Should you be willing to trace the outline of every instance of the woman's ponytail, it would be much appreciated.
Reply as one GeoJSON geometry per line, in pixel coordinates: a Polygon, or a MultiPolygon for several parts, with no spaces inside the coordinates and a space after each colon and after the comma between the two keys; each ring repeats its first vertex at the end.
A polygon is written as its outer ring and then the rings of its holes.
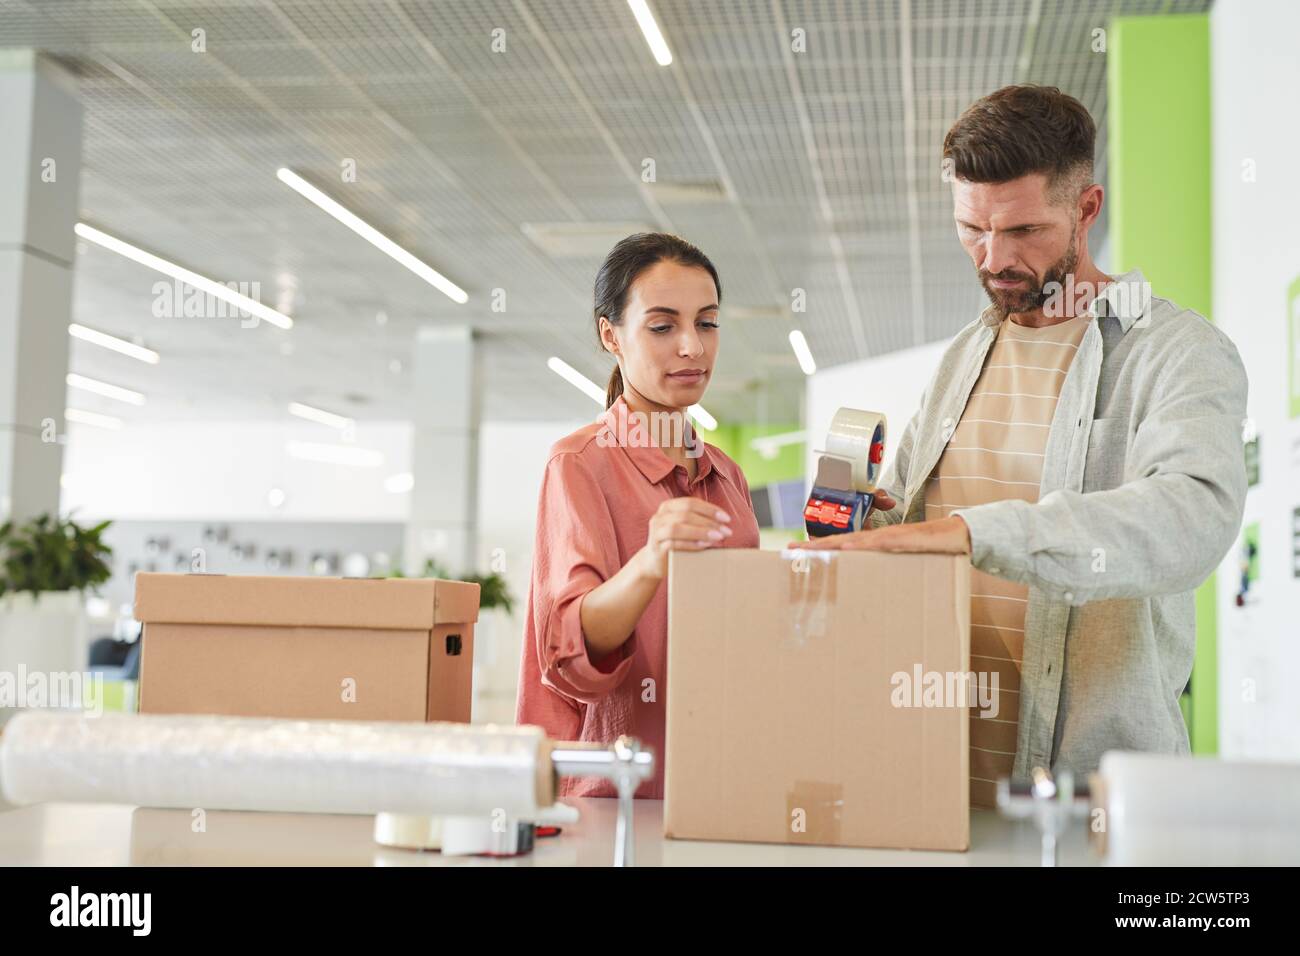
{"type": "Polygon", "coordinates": [[[623,381],[620,367],[615,365],[608,381],[606,395],[606,409],[610,408],[623,393],[623,381]]]}

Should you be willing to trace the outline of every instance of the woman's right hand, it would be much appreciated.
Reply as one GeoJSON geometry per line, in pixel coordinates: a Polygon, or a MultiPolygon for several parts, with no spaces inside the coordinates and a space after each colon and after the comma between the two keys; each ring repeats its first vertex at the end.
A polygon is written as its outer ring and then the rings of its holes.
{"type": "Polygon", "coordinates": [[[704,500],[694,497],[687,496],[669,499],[661,503],[649,522],[647,542],[637,555],[642,576],[661,580],[667,573],[669,552],[673,550],[697,551],[713,547],[732,534],[729,514],[704,500]]]}

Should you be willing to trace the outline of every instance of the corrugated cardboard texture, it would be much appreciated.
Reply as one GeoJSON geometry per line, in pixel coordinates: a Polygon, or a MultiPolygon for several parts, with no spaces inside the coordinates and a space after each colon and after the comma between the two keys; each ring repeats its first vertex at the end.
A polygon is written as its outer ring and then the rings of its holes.
{"type": "Polygon", "coordinates": [[[969,671],[969,556],[836,552],[827,563],[811,552],[800,570],[789,555],[751,550],[720,549],[701,553],[674,552],[670,562],[665,831],[667,837],[855,846],[964,850],[969,846],[968,707],[894,707],[891,700],[895,672],[911,675],[917,662],[927,671],[969,671]]]}
{"type": "Polygon", "coordinates": [[[306,627],[268,627],[150,623],[145,626],[139,707],[141,713],[198,714],[319,719],[426,721],[431,704],[428,691],[430,636],[427,631],[371,630],[306,627]],[[355,701],[344,692],[355,688],[355,701]]]}
{"type": "Polygon", "coordinates": [[[470,721],[474,624],[478,616],[479,585],[430,579],[365,579],[161,574],[141,573],[136,578],[136,617],[144,623],[139,710],[146,713],[195,713],[296,718],[466,722],[470,721]]]}
{"type": "Polygon", "coordinates": [[[376,629],[431,629],[435,623],[476,622],[478,616],[479,584],[433,579],[358,579],[319,577],[143,573],[136,576],[135,619],[145,623],[173,623],[345,627],[376,629]]]}

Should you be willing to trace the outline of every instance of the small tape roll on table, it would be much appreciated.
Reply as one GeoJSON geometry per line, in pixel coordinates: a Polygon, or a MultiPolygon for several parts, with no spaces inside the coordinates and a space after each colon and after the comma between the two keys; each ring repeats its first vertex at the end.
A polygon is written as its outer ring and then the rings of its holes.
{"type": "Polygon", "coordinates": [[[554,801],[554,777],[549,742],[540,728],[480,726],[445,723],[310,721],[207,716],[105,714],[96,718],[50,711],[28,711],[11,719],[0,738],[0,788],[11,803],[67,802],[110,803],[166,808],[360,814],[391,813],[473,815],[500,810],[513,817],[531,818],[554,801]]]}
{"type": "Polygon", "coordinates": [[[1106,811],[1100,839],[1109,865],[1300,865],[1300,764],[1241,762],[1207,758],[1112,751],[1103,755],[1093,782],[1093,803],[1106,811]]]}

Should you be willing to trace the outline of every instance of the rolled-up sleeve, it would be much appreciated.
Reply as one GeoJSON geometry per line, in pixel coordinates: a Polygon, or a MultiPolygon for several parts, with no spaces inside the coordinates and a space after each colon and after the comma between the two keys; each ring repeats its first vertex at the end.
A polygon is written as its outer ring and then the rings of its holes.
{"type": "Polygon", "coordinates": [[[1142,598],[1191,590],[1211,574],[1233,543],[1241,522],[1247,487],[1240,431],[1246,414],[1247,377],[1236,349],[1223,333],[1212,329],[1181,345],[1155,376],[1125,461],[1125,475],[1134,477],[1116,488],[1085,493],[1056,489],[1034,503],[1006,500],[954,511],[970,528],[973,565],[982,571],[1044,588],[1071,606],[1111,598],[1142,598]]]}
{"type": "Polygon", "coordinates": [[[540,496],[530,600],[532,612],[528,622],[542,683],[576,702],[593,703],[621,685],[631,667],[636,645],[635,633],[617,650],[594,662],[589,655],[580,619],[581,601],[620,568],[613,518],[599,482],[577,455],[562,453],[552,458],[545,471],[540,496]]]}

